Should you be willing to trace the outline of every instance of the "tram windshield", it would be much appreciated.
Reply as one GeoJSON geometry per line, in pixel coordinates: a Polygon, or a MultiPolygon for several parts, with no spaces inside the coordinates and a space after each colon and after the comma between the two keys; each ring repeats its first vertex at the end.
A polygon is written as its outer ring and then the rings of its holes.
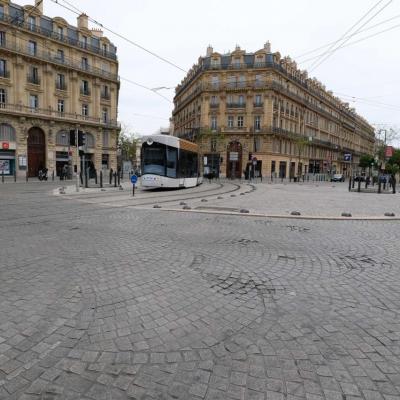
{"type": "Polygon", "coordinates": [[[157,143],[153,143],[150,147],[146,144],[143,145],[143,169],[142,174],[148,174],[165,175],[165,145],[157,143]]]}

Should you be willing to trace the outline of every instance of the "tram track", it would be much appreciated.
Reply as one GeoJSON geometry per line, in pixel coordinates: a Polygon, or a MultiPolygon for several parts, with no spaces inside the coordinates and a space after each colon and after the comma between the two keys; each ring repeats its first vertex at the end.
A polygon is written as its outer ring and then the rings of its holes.
{"type": "MultiPolygon", "coordinates": [[[[220,184],[219,183],[220,187],[206,190],[199,192],[194,193],[191,195],[186,195],[186,197],[182,197],[182,194],[167,196],[160,196],[162,197],[153,196],[151,197],[152,201],[148,201],[126,205],[122,206],[131,207],[148,206],[156,204],[162,204],[180,201],[192,200],[193,199],[207,198],[216,196],[220,196],[225,194],[229,194],[234,192],[240,190],[241,185],[232,183],[229,183],[235,187],[224,192],[218,191],[218,190],[224,187],[224,184],[220,184]],[[203,194],[209,192],[215,192],[210,194],[203,194]],[[164,198],[164,200],[161,199],[164,198]]],[[[112,200],[112,202],[125,202],[130,199],[125,198],[125,199],[116,200],[112,200]]],[[[88,202],[90,204],[97,204],[101,205],[101,202],[92,203],[88,202]]],[[[149,200],[147,198],[142,200],[149,200]]],[[[104,203],[108,204],[108,202],[104,202],[104,203]]],[[[119,205],[114,207],[120,207],[119,205]]]]}
{"type": "MultiPolygon", "coordinates": [[[[103,202],[91,202],[83,201],[85,198],[74,199],[73,196],[65,197],[59,197],[58,200],[62,200],[62,202],[70,202],[71,200],[75,200],[76,204],[79,204],[79,209],[75,209],[66,211],[41,213],[32,215],[8,218],[0,218],[0,222],[13,222],[13,226],[37,224],[47,222],[47,217],[65,217],[71,220],[71,216],[78,218],[83,215],[86,216],[103,216],[105,210],[118,210],[124,208],[132,208],[150,206],[156,204],[163,204],[181,201],[225,195],[240,190],[241,184],[231,183],[229,184],[235,186],[225,191],[217,191],[227,185],[224,183],[220,183],[218,188],[209,189],[189,195],[185,195],[181,192],[176,195],[170,196],[163,196],[164,200],[156,200],[160,198],[152,197],[152,201],[147,201],[138,203],[121,205],[108,205],[105,198],[103,202]],[[96,209],[88,208],[93,205],[97,205],[96,209]],[[35,220],[39,218],[46,218],[46,221],[40,220],[35,220]],[[81,209],[85,207],[85,211],[81,209]],[[209,193],[204,195],[205,192],[209,193]]],[[[31,209],[35,209],[35,206],[46,207],[46,204],[41,197],[41,200],[33,203],[31,198],[30,201],[31,209]]],[[[127,201],[127,198],[119,200],[122,201],[127,201]]]]}

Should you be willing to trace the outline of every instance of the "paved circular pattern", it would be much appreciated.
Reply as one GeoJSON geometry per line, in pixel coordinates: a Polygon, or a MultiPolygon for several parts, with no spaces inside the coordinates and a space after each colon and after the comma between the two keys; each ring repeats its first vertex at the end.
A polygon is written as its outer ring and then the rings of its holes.
{"type": "Polygon", "coordinates": [[[392,400],[400,398],[399,247],[400,232],[397,221],[300,221],[117,208],[107,209],[48,196],[37,190],[28,195],[4,193],[13,203],[2,207],[0,238],[0,399],[279,399],[336,400],[375,399],[392,400]]]}

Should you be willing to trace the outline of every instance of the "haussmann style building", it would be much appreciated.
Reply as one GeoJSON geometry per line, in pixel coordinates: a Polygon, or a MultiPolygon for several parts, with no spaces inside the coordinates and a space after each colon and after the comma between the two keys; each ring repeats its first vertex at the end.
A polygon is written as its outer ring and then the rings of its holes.
{"type": "Polygon", "coordinates": [[[241,177],[249,166],[266,177],[296,178],[307,174],[340,173],[348,175],[357,168],[360,155],[373,153],[374,129],[368,122],[315,79],[308,78],[307,72],[298,69],[296,63],[288,57],[282,58],[279,52],[272,52],[268,41],[263,48],[253,53],[248,53],[238,47],[232,53],[222,54],[213,51],[212,47],[208,47],[206,56],[199,59],[176,89],[173,114],[174,135],[197,142],[200,146],[205,171],[215,172],[221,176],[241,177]]]}
{"type": "Polygon", "coordinates": [[[78,17],[77,26],[71,26],[61,17],[49,18],[43,14],[43,3],[37,0],[35,5],[20,6],[7,0],[0,0],[0,168],[6,175],[29,176],[38,176],[38,170],[44,167],[58,174],[65,164],[76,169],[77,161],[75,149],[69,146],[69,131],[77,127],[86,134],[86,159],[98,170],[116,168],[116,144],[119,127],[117,116],[119,85],[116,48],[98,29],[88,29],[88,17],[83,14],[78,17]]]}

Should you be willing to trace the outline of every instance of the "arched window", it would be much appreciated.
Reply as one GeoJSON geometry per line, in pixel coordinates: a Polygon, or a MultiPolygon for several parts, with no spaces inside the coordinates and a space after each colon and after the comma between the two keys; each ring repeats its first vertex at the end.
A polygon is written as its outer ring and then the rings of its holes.
{"type": "Polygon", "coordinates": [[[3,123],[1,124],[0,125],[0,141],[10,141],[15,142],[16,140],[16,135],[15,130],[12,126],[8,124],[3,123]]]}
{"type": "Polygon", "coordinates": [[[94,136],[90,133],[86,132],[86,143],[88,148],[94,148],[95,146],[95,141],[94,136]]]}
{"type": "Polygon", "coordinates": [[[69,132],[65,130],[61,130],[63,131],[59,131],[56,136],[56,145],[63,146],[68,146],[69,144],[69,132]]]}

